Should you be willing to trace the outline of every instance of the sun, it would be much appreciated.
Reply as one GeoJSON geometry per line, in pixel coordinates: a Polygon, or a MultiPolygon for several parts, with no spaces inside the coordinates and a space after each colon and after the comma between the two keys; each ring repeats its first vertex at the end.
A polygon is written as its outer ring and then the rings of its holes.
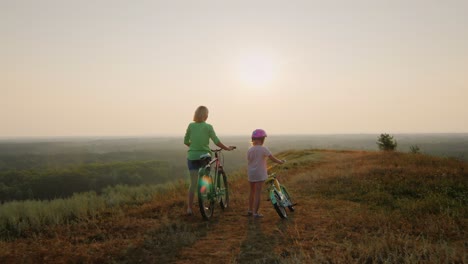
{"type": "Polygon", "coordinates": [[[257,54],[248,56],[241,60],[239,64],[239,75],[240,79],[245,85],[258,87],[266,85],[271,82],[274,76],[274,66],[273,61],[270,57],[262,55],[257,54]]]}

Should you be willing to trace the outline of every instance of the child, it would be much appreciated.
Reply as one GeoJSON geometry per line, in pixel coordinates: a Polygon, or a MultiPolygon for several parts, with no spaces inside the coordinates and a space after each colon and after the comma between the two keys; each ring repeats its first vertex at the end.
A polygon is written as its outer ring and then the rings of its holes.
{"type": "Polygon", "coordinates": [[[201,166],[200,155],[208,153],[211,153],[209,142],[210,139],[219,147],[225,150],[232,150],[236,147],[230,146],[228,147],[221,143],[212,126],[206,122],[208,115],[208,109],[204,106],[199,106],[196,110],[193,119],[194,122],[190,123],[186,131],[184,139],[184,144],[188,146],[189,148],[187,156],[187,162],[190,173],[190,184],[188,194],[188,200],[187,215],[193,215],[193,205],[194,195],[198,182],[198,171],[201,166]]]}
{"type": "Polygon", "coordinates": [[[272,155],[268,148],[263,147],[264,141],[267,136],[266,132],[262,129],[255,129],[252,134],[252,145],[249,149],[247,153],[248,165],[248,178],[250,185],[249,204],[248,215],[252,215],[256,218],[263,217],[263,215],[258,213],[260,203],[260,199],[262,188],[264,181],[268,178],[267,167],[267,157],[271,160],[277,163],[282,164],[286,161],[280,160],[272,155]]]}

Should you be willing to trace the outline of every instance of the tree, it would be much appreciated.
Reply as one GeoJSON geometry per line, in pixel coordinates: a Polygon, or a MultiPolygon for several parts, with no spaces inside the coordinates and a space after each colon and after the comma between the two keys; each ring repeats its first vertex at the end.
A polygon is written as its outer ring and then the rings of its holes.
{"type": "Polygon", "coordinates": [[[397,144],[396,140],[391,136],[388,134],[384,134],[386,133],[382,134],[381,134],[377,142],[376,142],[380,150],[387,151],[392,151],[396,150],[397,144]]]}

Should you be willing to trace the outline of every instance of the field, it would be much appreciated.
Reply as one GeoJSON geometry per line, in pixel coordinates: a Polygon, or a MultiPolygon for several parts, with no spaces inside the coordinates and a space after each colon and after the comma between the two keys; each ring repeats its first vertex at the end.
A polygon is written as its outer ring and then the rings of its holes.
{"type": "MultiPolygon", "coordinates": [[[[386,152],[355,150],[318,150],[300,141],[281,141],[282,145],[273,145],[273,136],[271,147],[279,157],[289,160],[285,166],[271,168],[280,172],[282,182],[287,186],[297,204],[295,212],[286,220],[280,219],[265,197],[260,207],[265,218],[255,219],[246,216],[248,190],[244,174],[243,159],[248,142],[241,146],[243,139],[233,144],[226,139],[225,144],[239,145],[239,151],[225,154],[230,183],[231,205],[225,212],[216,207],[214,219],[205,222],[197,212],[192,216],[184,215],[187,184],[183,178],[157,185],[111,185],[101,193],[89,192],[77,193],[70,197],[47,201],[7,202],[0,207],[1,238],[0,249],[0,263],[267,263],[467,263],[468,199],[468,163],[455,155],[451,158],[400,152],[386,152]],[[75,208],[67,213],[65,209],[75,208]]],[[[50,144],[37,145],[36,152],[27,155],[44,155],[44,147],[49,146],[49,155],[56,155],[66,147],[71,161],[81,152],[92,153],[89,146],[81,142],[55,148],[50,144]]],[[[105,141],[93,157],[109,158],[109,153],[118,153],[122,146],[107,149],[105,141]]],[[[147,142],[134,150],[133,160],[138,160],[139,153],[152,153],[155,149],[143,149],[147,142]]],[[[53,165],[62,168],[68,167],[67,161],[53,165]]],[[[28,151],[16,150],[15,155],[26,155],[28,151]]],[[[185,150],[175,148],[174,153],[185,150]]],[[[425,144],[418,143],[423,151],[425,144]]],[[[83,158],[81,164],[88,164],[83,158]]]]}

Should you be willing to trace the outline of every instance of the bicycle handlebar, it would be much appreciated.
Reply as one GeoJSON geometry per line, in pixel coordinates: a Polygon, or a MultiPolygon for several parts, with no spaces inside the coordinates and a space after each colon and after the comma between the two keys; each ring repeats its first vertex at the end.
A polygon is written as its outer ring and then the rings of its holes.
{"type": "MultiPolygon", "coordinates": [[[[223,150],[224,149],[219,148],[217,149],[211,149],[212,152],[219,152],[223,150]]],[[[232,146],[233,148],[233,150],[237,148],[236,146],[232,146]]]]}

